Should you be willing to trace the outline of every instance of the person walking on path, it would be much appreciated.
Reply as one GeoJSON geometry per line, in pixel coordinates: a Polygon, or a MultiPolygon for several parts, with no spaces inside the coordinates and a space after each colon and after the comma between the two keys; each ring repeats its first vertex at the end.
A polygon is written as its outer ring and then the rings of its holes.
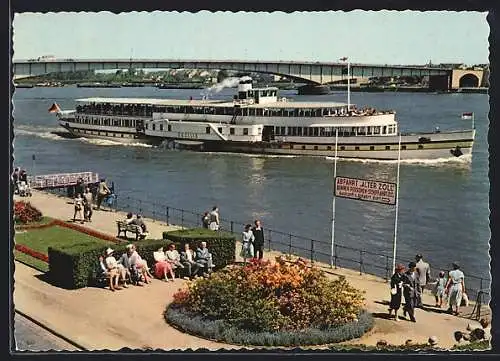
{"type": "Polygon", "coordinates": [[[448,312],[453,312],[453,307],[455,307],[454,315],[458,315],[460,311],[460,306],[462,299],[463,294],[465,293],[464,274],[461,270],[458,262],[455,262],[452,264],[453,270],[449,272],[448,280],[445,288],[445,292],[448,296],[448,300],[449,304],[448,312]]]}
{"type": "Polygon", "coordinates": [[[220,222],[219,221],[219,211],[217,206],[213,206],[212,210],[209,215],[210,221],[209,225],[209,229],[216,231],[219,229],[220,222]]]}
{"type": "Polygon", "coordinates": [[[78,193],[74,201],[74,209],[73,222],[76,222],[76,218],[77,212],[79,215],[79,219],[82,224],[83,224],[85,219],[83,213],[83,198],[82,198],[80,193],[78,193]]]}
{"type": "Polygon", "coordinates": [[[91,218],[93,214],[93,197],[89,187],[87,187],[83,195],[84,216],[85,220],[89,222],[91,222],[91,218]]]}
{"type": "Polygon", "coordinates": [[[422,303],[422,297],[425,287],[430,280],[430,265],[424,261],[421,254],[417,254],[415,258],[416,262],[417,282],[417,300],[416,307],[422,308],[423,304],[422,303]]]}
{"type": "Polygon", "coordinates": [[[97,210],[100,210],[101,204],[105,197],[112,193],[106,183],[106,181],[103,177],[100,181],[98,189],[97,200],[97,210]]]}
{"type": "Polygon", "coordinates": [[[257,259],[262,259],[263,257],[263,250],[265,241],[264,240],[264,233],[260,220],[255,220],[254,224],[256,225],[252,228],[252,230],[254,237],[254,256],[259,258],[257,259]]]}
{"type": "Polygon", "coordinates": [[[254,257],[254,245],[255,238],[253,232],[251,228],[251,224],[247,224],[244,229],[243,233],[242,234],[242,249],[240,255],[244,260],[244,264],[246,264],[246,260],[250,258],[254,257]]]}
{"type": "Polygon", "coordinates": [[[392,276],[390,282],[391,292],[391,296],[389,308],[389,317],[390,317],[394,309],[394,313],[395,321],[399,321],[398,315],[398,311],[401,306],[402,301],[403,285],[405,278],[404,274],[405,268],[403,264],[398,264],[395,269],[395,273],[392,276]]]}
{"type": "Polygon", "coordinates": [[[416,305],[417,297],[417,285],[418,283],[416,273],[416,266],[415,262],[410,262],[408,266],[408,270],[405,274],[405,279],[403,283],[403,293],[405,300],[405,305],[403,309],[403,314],[405,317],[407,313],[408,314],[412,322],[416,322],[414,311],[416,305]]]}
{"type": "Polygon", "coordinates": [[[201,219],[202,219],[202,227],[207,229],[209,228],[210,220],[209,212],[204,212],[201,219]]]}

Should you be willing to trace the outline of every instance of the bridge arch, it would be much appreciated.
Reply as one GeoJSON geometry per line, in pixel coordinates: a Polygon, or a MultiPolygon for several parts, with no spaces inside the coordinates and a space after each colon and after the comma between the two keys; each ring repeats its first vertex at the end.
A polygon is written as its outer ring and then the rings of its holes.
{"type": "Polygon", "coordinates": [[[479,87],[479,82],[480,80],[478,76],[472,73],[468,73],[459,78],[459,86],[460,88],[465,87],[475,87],[473,88],[479,87]]]}

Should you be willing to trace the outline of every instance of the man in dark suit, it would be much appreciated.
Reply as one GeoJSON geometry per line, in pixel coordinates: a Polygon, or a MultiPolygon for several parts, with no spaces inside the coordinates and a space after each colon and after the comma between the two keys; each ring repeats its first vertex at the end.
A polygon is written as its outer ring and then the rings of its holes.
{"type": "Polygon", "coordinates": [[[408,266],[408,270],[405,274],[405,278],[403,282],[403,293],[405,300],[405,305],[403,309],[403,314],[405,317],[408,312],[409,317],[412,322],[417,322],[414,315],[414,311],[417,301],[417,291],[418,283],[416,271],[416,266],[415,262],[410,262],[408,266]]]}
{"type": "Polygon", "coordinates": [[[252,229],[253,234],[255,239],[254,240],[254,255],[260,259],[264,258],[263,257],[264,241],[264,233],[263,229],[259,220],[255,220],[255,225],[252,229]]]}

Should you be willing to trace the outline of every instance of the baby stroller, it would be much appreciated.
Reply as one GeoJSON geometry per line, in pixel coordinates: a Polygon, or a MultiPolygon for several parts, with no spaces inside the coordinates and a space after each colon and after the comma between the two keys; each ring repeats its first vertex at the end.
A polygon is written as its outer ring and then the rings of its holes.
{"type": "Polygon", "coordinates": [[[31,190],[29,185],[30,184],[25,181],[22,181],[18,182],[18,192],[19,196],[23,197],[32,196],[31,190]]]}

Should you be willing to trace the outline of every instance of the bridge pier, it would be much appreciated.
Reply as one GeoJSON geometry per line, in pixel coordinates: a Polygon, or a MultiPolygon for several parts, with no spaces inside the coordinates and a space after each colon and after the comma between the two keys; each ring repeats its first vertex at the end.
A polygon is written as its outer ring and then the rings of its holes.
{"type": "Polygon", "coordinates": [[[329,94],[330,92],[330,87],[326,85],[307,84],[300,87],[298,87],[298,94],[301,95],[320,95],[329,94]]]}

